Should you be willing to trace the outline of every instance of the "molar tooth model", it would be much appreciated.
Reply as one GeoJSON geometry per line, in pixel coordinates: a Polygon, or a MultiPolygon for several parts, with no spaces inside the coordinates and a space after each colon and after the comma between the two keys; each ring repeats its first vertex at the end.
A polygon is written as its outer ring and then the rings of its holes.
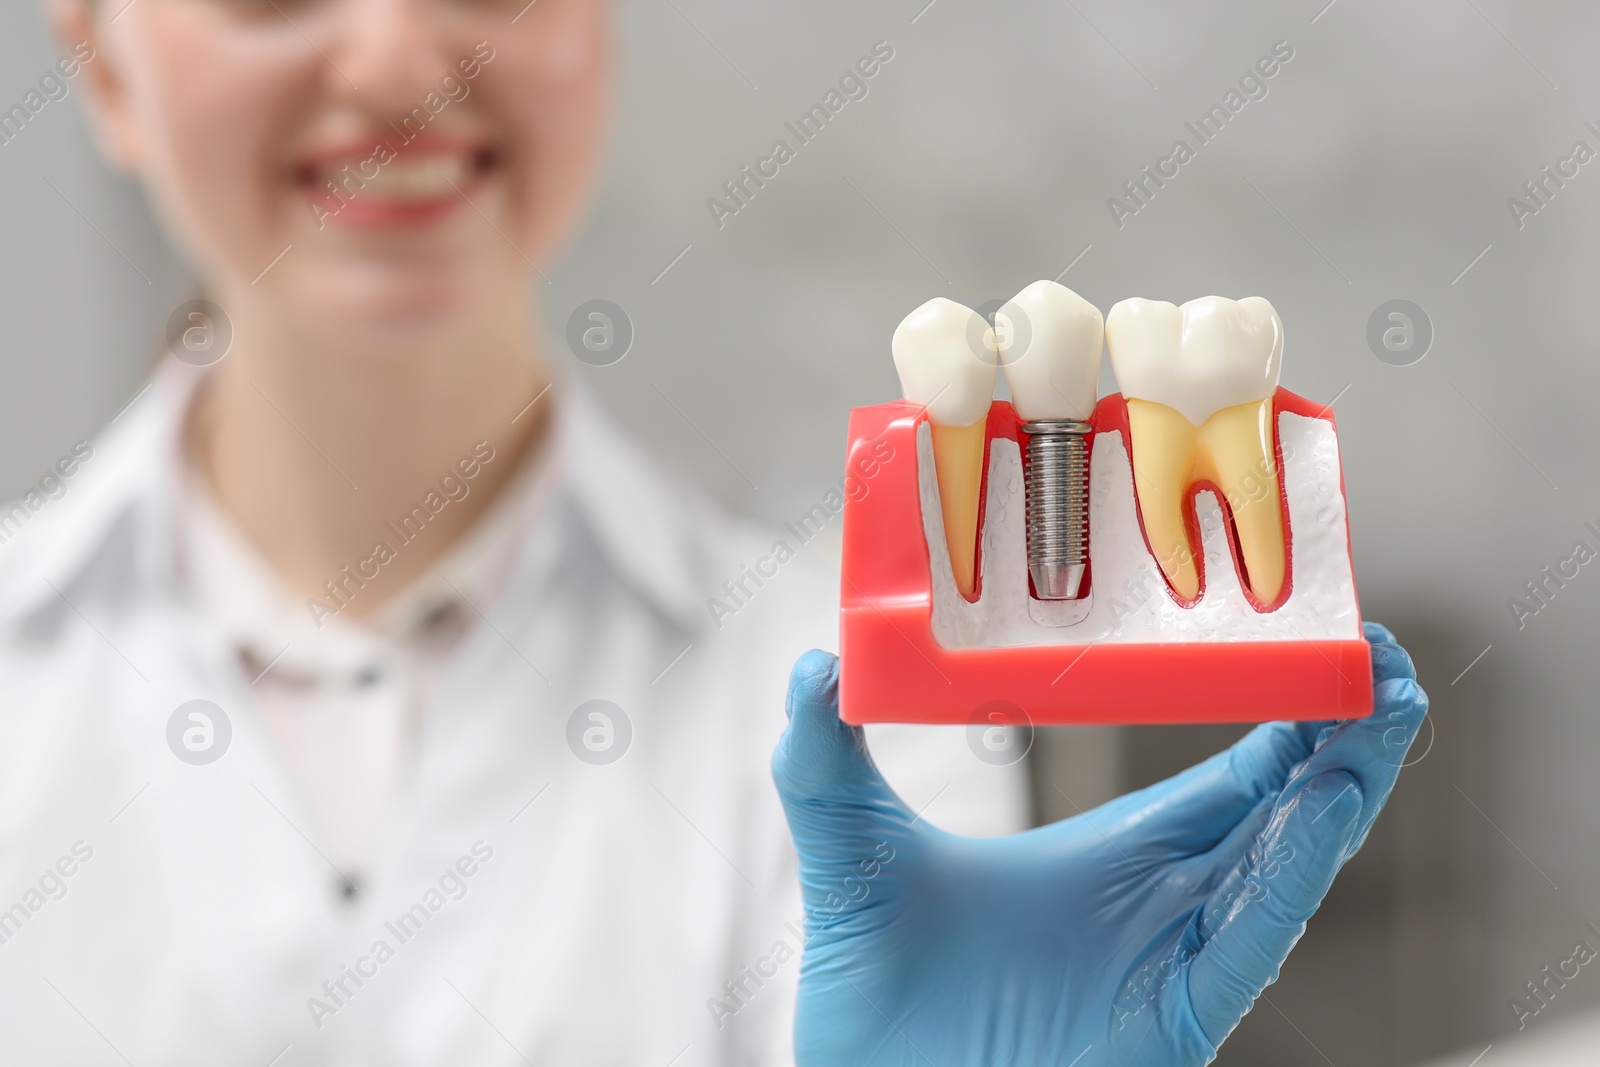
{"type": "Polygon", "coordinates": [[[1001,307],[992,327],[971,309],[940,297],[915,310],[896,330],[891,347],[906,400],[852,411],[849,469],[892,447],[869,491],[845,503],[841,635],[841,713],[847,721],[970,723],[992,720],[996,707],[1010,723],[1146,723],[1361,717],[1372,712],[1370,666],[1354,586],[1338,443],[1331,411],[1278,387],[1285,332],[1266,299],[1206,297],[1181,305],[1142,299],[1122,300],[1106,316],[1063,285],[1040,280],[1001,307]],[[1095,399],[1103,339],[1122,393],[1095,399]],[[1004,370],[1013,401],[992,400],[997,367],[1004,370]]]}
{"type": "Polygon", "coordinates": [[[1284,334],[1277,313],[1267,301],[1257,296],[1238,301],[1209,296],[1178,306],[1134,297],[1113,306],[1106,329],[1111,363],[1126,402],[1135,486],[1145,535],[1174,591],[1187,603],[1199,597],[1199,566],[1183,513],[1194,486],[1236,487],[1259,484],[1259,493],[1238,494],[1229,501],[1251,593],[1260,604],[1274,604],[1285,582],[1286,549],[1277,482],[1271,402],[1278,388],[1284,334]]]}

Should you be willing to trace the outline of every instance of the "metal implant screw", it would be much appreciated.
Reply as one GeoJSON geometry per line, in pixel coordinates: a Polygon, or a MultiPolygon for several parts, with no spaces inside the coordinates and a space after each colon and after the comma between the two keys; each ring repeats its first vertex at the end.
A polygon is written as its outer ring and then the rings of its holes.
{"type": "Polygon", "coordinates": [[[1028,435],[1024,476],[1026,499],[1026,533],[1028,564],[1036,596],[1046,600],[1077,599],[1088,562],[1088,460],[1087,435],[1093,431],[1091,424],[1074,421],[1039,421],[1026,423],[1021,427],[1028,435]]]}

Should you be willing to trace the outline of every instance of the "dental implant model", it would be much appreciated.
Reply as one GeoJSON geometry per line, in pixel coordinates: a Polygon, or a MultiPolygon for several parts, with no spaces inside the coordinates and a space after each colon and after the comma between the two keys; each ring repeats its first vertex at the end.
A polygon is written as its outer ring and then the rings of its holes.
{"type": "Polygon", "coordinates": [[[1096,404],[1104,325],[1100,311],[1073,291],[1052,281],[1037,281],[1017,294],[996,313],[996,349],[1027,441],[1024,466],[1027,559],[1034,595],[1043,600],[1067,600],[1079,597],[1089,558],[1089,470],[1087,438],[1094,428],[1088,423],[1096,404]]]}
{"type": "Polygon", "coordinates": [[[1107,316],[1064,286],[1040,280],[1000,307],[992,326],[974,311],[942,297],[924,304],[899,324],[891,346],[906,400],[852,411],[848,470],[875,470],[870,487],[845,501],[841,596],[841,717],[848,722],[988,723],[996,701],[1033,724],[1251,721],[1358,717],[1372,712],[1371,670],[1355,589],[1338,438],[1332,410],[1279,387],[1285,329],[1267,299],[1206,297],[1179,305],[1141,298],[1116,303],[1107,316]],[[1104,347],[1121,393],[1095,398],[1104,347]],[[1011,400],[993,400],[997,367],[1005,372],[1011,400]]]}

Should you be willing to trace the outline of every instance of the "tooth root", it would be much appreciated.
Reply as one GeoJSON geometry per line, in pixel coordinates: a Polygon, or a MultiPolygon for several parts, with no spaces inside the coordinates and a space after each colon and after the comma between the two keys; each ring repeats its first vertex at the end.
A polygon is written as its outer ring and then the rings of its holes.
{"type": "Polygon", "coordinates": [[[1250,592],[1263,604],[1273,604],[1281,593],[1286,571],[1286,543],[1281,511],[1272,427],[1272,402],[1241,404],[1215,412],[1200,429],[1200,453],[1209,463],[1211,480],[1224,492],[1230,505],[1250,592]]]}
{"type": "Polygon", "coordinates": [[[965,599],[972,599],[976,589],[976,552],[986,421],[981,420],[969,426],[959,427],[931,425],[933,453],[947,545],[956,586],[965,599]]]}
{"type": "Polygon", "coordinates": [[[1166,405],[1135,399],[1127,400],[1137,502],[1150,549],[1176,594],[1192,602],[1199,595],[1198,547],[1192,544],[1185,518],[1186,503],[1194,474],[1195,443],[1200,431],[1182,415],[1166,405]]]}
{"type": "Polygon", "coordinates": [[[1140,513],[1151,550],[1175,592],[1186,601],[1199,596],[1198,562],[1203,547],[1193,542],[1185,516],[1195,483],[1212,482],[1229,504],[1245,571],[1240,580],[1257,600],[1270,606],[1280,597],[1287,569],[1286,536],[1282,519],[1272,431],[1271,401],[1245,403],[1217,411],[1198,428],[1167,405],[1133,399],[1128,404],[1135,482],[1140,513]]]}

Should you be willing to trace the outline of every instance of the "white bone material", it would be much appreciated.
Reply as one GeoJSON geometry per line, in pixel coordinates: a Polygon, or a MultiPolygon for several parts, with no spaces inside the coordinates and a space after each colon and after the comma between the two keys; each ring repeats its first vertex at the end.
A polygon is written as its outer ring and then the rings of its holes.
{"type": "Polygon", "coordinates": [[[1049,602],[1033,601],[1028,592],[1021,457],[1015,442],[998,438],[991,441],[986,516],[982,537],[981,597],[970,603],[956,592],[943,531],[932,461],[931,435],[925,423],[918,430],[919,477],[924,529],[932,560],[934,637],[947,648],[1161,642],[1351,640],[1362,637],[1350,558],[1337,440],[1328,421],[1282,411],[1279,418],[1283,475],[1289,510],[1292,593],[1281,607],[1267,614],[1256,611],[1245,598],[1229,551],[1221,509],[1212,493],[1202,491],[1197,500],[1205,560],[1205,587],[1199,604],[1187,609],[1175,603],[1142,535],[1135,505],[1131,467],[1122,433],[1113,430],[1095,436],[1091,468],[1091,594],[1083,601],[1049,602]]]}

